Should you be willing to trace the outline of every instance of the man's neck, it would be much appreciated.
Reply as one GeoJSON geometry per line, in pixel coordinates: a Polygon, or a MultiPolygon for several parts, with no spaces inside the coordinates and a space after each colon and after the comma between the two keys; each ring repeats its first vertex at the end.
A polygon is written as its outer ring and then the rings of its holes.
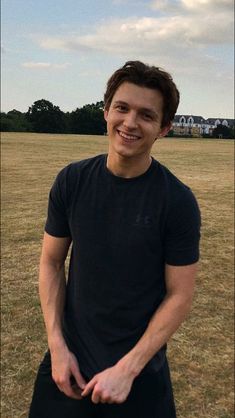
{"type": "Polygon", "coordinates": [[[139,176],[147,171],[151,164],[152,159],[151,156],[146,156],[145,158],[141,157],[123,157],[119,155],[115,155],[108,153],[107,163],[107,167],[110,172],[119,177],[127,178],[131,178],[139,176]]]}

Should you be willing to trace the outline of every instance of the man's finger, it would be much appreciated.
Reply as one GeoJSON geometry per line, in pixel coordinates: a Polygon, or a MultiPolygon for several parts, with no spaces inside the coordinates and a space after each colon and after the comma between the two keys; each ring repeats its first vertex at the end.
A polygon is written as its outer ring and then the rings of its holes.
{"type": "Polygon", "coordinates": [[[76,381],[74,377],[71,375],[69,379],[69,376],[62,380],[62,379],[55,380],[55,382],[60,391],[66,395],[67,396],[76,399],[82,399],[81,394],[81,388],[79,387],[78,386],[76,381]]]}
{"type": "Polygon", "coordinates": [[[74,399],[81,399],[81,393],[76,384],[76,387],[71,386],[66,384],[67,385],[57,385],[60,391],[66,395],[67,396],[74,399]]]}
{"type": "Polygon", "coordinates": [[[81,390],[77,385],[77,384],[73,386],[72,387],[72,391],[71,396],[75,399],[77,399],[81,400],[82,398],[81,394],[81,390]]]}
{"type": "Polygon", "coordinates": [[[74,378],[77,384],[81,389],[85,389],[87,383],[84,379],[79,370],[77,367],[73,367],[71,370],[73,374],[73,378],[74,378]]]}
{"type": "Polygon", "coordinates": [[[96,404],[100,402],[100,393],[98,393],[98,392],[94,390],[92,395],[92,399],[91,397],[92,402],[96,404]]]}
{"type": "Polygon", "coordinates": [[[94,387],[96,383],[96,379],[92,379],[86,386],[82,393],[81,394],[82,396],[86,396],[91,392],[94,387]]]}

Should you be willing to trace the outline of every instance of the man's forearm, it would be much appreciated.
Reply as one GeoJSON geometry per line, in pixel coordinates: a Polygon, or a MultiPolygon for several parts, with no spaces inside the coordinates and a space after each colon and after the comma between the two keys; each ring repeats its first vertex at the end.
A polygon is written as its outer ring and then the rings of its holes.
{"type": "Polygon", "coordinates": [[[191,306],[191,299],[187,300],[178,294],[167,296],[165,298],[160,306],[152,317],[146,330],[143,335],[133,349],[124,356],[117,364],[125,371],[137,376],[148,362],[170,338],[180,325],[189,311],[191,306]]]}
{"type": "Polygon", "coordinates": [[[62,332],[62,319],[64,307],[65,297],[66,282],[65,278],[64,263],[61,267],[60,265],[56,266],[53,264],[41,260],[40,266],[39,283],[39,291],[41,304],[48,337],[48,344],[50,349],[53,349],[53,347],[64,343],[62,332]]]}

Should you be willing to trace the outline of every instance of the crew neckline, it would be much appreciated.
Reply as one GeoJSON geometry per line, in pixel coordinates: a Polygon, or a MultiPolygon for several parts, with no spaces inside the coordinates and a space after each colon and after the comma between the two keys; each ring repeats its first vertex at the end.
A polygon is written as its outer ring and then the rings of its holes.
{"type": "Polygon", "coordinates": [[[114,174],[108,169],[107,164],[107,160],[108,154],[105,154],[104,157],[103,166],[104,164],[104,170],[107,175],[115,181],[119,183],[128,183],[137,181],[144,178],[149,175],[152,171],[157,162],[151,155],[151,163],[147,170],[143,173],[137,176],[128,178],[118,176],[114,174]]]}

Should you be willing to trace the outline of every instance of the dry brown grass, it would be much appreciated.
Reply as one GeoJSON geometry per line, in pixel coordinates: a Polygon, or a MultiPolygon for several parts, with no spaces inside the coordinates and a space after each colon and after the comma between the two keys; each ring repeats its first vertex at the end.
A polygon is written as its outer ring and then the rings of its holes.
{"type": "MultiPolygon", "coordinates": [[[[154,146],[153,155],[172,170],[180,178],[194,190],[199,202],[203,218],[201,249],[201,263],[193,309],[188,319],[172,339],[169,345],[169,359],[171,367],[178,413],[178,418],[229,418],[233,416],[233,355],[233,159],[233,141],[211,140],[187,140],[163,139],[154,146]]],[[[2,391],[2,418],[15,418],[26,417],[36,370],[40,359],[46,347],[46,340],[37,291],[38,262],[46,212],[48,191],[58,170],[71,161],[106,152],[107,144],[107,137],[67,135],[49,135],[4,133],[2,137],[2,391]]]]}

